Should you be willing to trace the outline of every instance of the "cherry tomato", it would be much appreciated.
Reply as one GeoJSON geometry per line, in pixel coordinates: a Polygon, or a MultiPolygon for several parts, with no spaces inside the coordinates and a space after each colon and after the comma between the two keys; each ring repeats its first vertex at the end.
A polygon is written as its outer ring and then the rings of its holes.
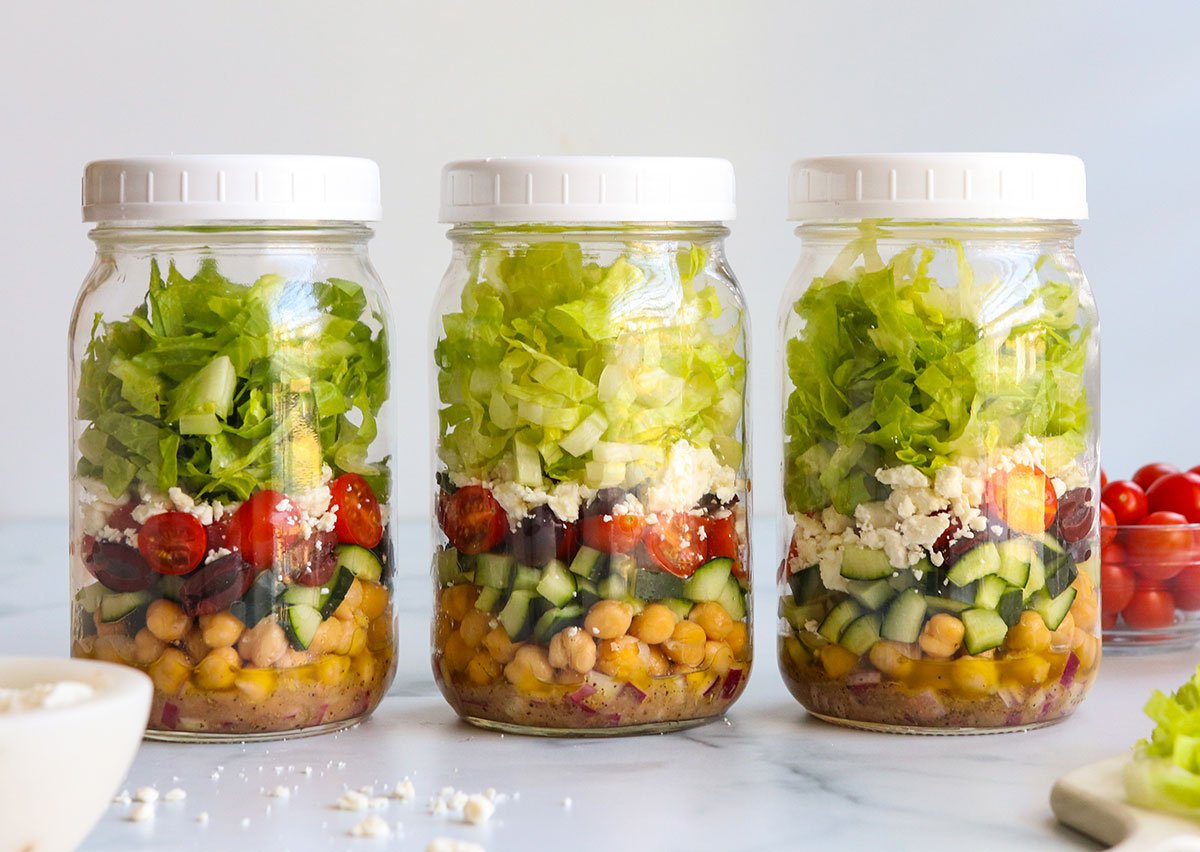
{"type": "Polygon", "coordinates": [[[462,553],[477,554],[490,551],[502,541],[509,530],[509,521],[506,513],[488,490],[478,485],[468,485],[457,490],[451,497],[446,507],[443,528],[452,545],[462,553]]]}
{"type": "Polygon", "coordinates": [[[1114,543],[1103,547],[1101,553],[1101,559],[1103,563],[1125,564],[1127,559],[1124,547],[1122,545],[1114,543]]]}
{"type": "Polygon", "coordinates": [[[580,533],[583,544],[608,553],[628,553],[640,542],[646,524],[643,516],[630,514],[610,515],[595,514],[585,517],[580,523],[580,533]]]}
{"type": "Polygon", "coordinates": [[[1128,568],[1116,563],[1103,562],[1101,568],[1101,602],[1103,615],[1118,614],[1128,605],[1135,592],[1136,582],[1133,572],[1128,568]]]}
{"type": "Polygon", "coordinates": [[[354,544],[370,549],[378,545],[383,533],[381,513],[377,498],[367,481],[359,474],[347,473],[334,479],[330,486],[332,498],[331,506],[336,508],[336,532],[340,542],[354,544]]]}
{"type": "Polygon", "coordinates": [[[1118,480],[1109,483],[1102,492],[1102,501],[1109,506],[1118,525],[1130,525],[1138,523],[1149,511],[1146,493],[1134,482],[1123,480],[1118,480]]]}
{"type": "Polygon", "coordinates": [[[708,557],[708,541],[701,533],[702,528],[707,535],[703,519],[693,516],[686,512],[659,513],[657,523],[646,525],[643,542],[653,563],[664,571],[683,578],[690,577],[708,557]]]}
{"type": "Polygon", "coordinates": [[[215,521],[205,527],[207,541],[206,546],[209,551],[221,549],[222,548],[231,549],[228,538],[228,529],[229,523],[225,521],[215,521]]]}
{"type": "Polygon", "coordinates": [[[445,529],[445,513],[451,497],[450,493],[443,489],[439,489],[435,499],[435,517],[439,528],[445,529]]]}
{"type": "Polygon", "coordinates": [[[740,551],[734,515],[730,515],[722,518],[709,518],[705,520],[706,534],[706,542],[708,550],[708,558],[724,557],[733,559],[733,573],[740,578],[744,578],[747,572],[740,558],[740,551]]]}
{"type": "Polygon", "coordinates": [[[1139,575],[1151,580],[1166,580],[1180,573],[1193,559],[1193,533],[1187,526],[1187,520],[1182,515],[1172,512],[1161,511],[1147,514],[1139,524],[1128,530],[1126,534],[1126,548],[1129,562],[1139,575]]]}
{"type": "Polygon", "coordinates": [[[1103,630],[1110,630],[1117,626],[1118,614],[1119,613],[1113,612],[1111,613],[1102,613],[1101,616],[1100,623],[1103,630]]]}
{"type": "Polygon", "coordinates": [[[1179,472],[1178,468],[1166,463],[1152,463],[1142,467],[1132,476],[1132,481],[1147,492],[1152,484],[1162,477],[1179,472]]]}
{"type": "Polygon", "coordinates": [[[1200,523],[1200,474],[1185,472],[1167,475],[1156,481],[1146,494],[1149,510],[1154,512],[1163,511],[1175,512],[1185,517],[1189,523],[1200,523]]]}
{"type": "Polygon", "coordinates": [[[1040,535],[1051,525],[1058,510],[1058,499],[1053,485],[1044,472],[1035,467],[1018,465],[1007,471],[998,471],[989,479],[985,492],[985,502],[992,514],[1014,531],[1031,535],[1040,535]]]}
{"type": "Polygon", "coordinates": [[[1172,585],[1176,605],[1180,610],[1193,611],[1200,610],[1200,566],[1193,566],[1177,575],[1172,585]]]}
{"type": "Polygon", "coordinates": [[[207,550],[207,534],[202,524],[193,516],[187,512],[170,511],[149,517],[138,533],[138,549],[151,567],[160,574],[171,575],[187,574],[200,564],[207,550]]]}
{"type": "Polygon", "coordinates": [[[1193,473],[1200,474],[1200,465],[1190,468],[1188,472],[1193,473]]]}
{"type": "Polygon", "coordinates": [[[557,541],[556,552],[556,557],[561,561],[568,564],[573,560],[579,549],[579,535],[578,526],[574,523],[557,521],[556,526],[557,541]]]}
{"type": "Polygon", "coordinates": [[[237,509],[228,525],[226,535],[230,548],[240,551],[244,559],[257,569],[268,568],[276,558],[302,537],[299,511],[282,493],[272,490],[264,490],[254,494],[237,509]]]}
{"type": "Polygon", "coordinates": [[[1174,599],[1170,592],[1156,587],[1138,588],[1122,613],[1122,617],[1131,628],[1143,630],[1163,628],[1173,624],[1175,616],[1175,606],[1174,599]]]}
{"type": "Polygon", "coordinates": [[[1117,536],[1118,531],[1115,516],[1111,508],[1106,504],[1102,503],[1100,509],[1101,523],[1100,536],[1100,540],[1102,548],[1107,546],[1113,542],[1117,536]]]}
{"type": "Polygon", "coordinates": [[[1100,475],[1100,482],[1102,491],[1108,485],[1109,479],[1105,471],[1101,468],[1100,475]]]}

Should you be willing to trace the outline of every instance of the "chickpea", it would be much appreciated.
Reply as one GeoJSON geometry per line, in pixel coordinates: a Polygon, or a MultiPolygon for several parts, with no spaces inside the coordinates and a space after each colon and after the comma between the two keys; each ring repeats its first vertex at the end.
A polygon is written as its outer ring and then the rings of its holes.
{"type": "Polygon", "coordinates": [[[1056,630],[1051,633],[1050,649],[1056,652],[1063,652],[1073,647],[1074,634],[1075,630],[1075,622],[1073,617],[1069,611],[1056,630]]]}
{"type": "Polygon", "coordinates": [[[474,585],[467,583],[462,583],[444,590],[441,594],[441,608],[456,622],[460,622],[473,607],[478,593],[474,585]]]}
{"type": "Polygon", "coordinates": [[[733,667],[734,659],[732,651],[726,643],[710,640],[705,643],[704,657],[702,668],[711,671],[719,676],[724,676],[733,667]]]}
{"type": "Polygon", "coordinates": [[[282,627],[273,621],[265,619],[244,633],[237,646],[240,656],[254,666],[260,668],[265,668],[270,666],[282,657],[290,646],[282,627]]]}
{"type": "Polygon", "coordinates": [[[503,627],[497,626],[490,631],[482,640],[482,644],[499,664],[508,664],[515,656],[517,647],[511,640],[503,627]]]}
{"type": "Polygon", "coordinates": [[[1040,686],[1047,678],[1050,671],[1050,662],[1042,655],[1030,655],[1008,660],[1004,665],[1006,674],[1022,686],[1040,686]]]}
{"type": "Polygon", "coordinates": [[[647,606],[643,612],[633,618],[629,630],[630,634],[642,641],[652,645],[661,644],[670,638],[678,619],[671,609],[660,603],[652,603],[647,606]]]}
{"type": "Polygon", "coordinates": [[[955,655],[962,645],[964,630],[963,623],[957,618],[947,613],[936,613],[925,625],[917,642],[924,653],[935,659],[947,659],[955,655]]]}
{"type": "Polygon", "coordinates": [[[880,673],[897,680],[904,680],[913,672],[914,662],[908,652],[909,645],[887,640],[881,640],[872,646],[869,653],[870,662],[880,673]]]}
{"type": "Polygon", "coordinates": [[[374,681],[377,669],[377,663],[373,654],[365,653],[354,657],[351,662],[354,670],[364,684],[370,685],[374,681]]]}
{"type": "Polygon", "coordinates": [[[994,662],[967,657],[954,661],[951,672],[951,678],[956,688],[962,693],[970,697],[978,697],[986,695],[994,691],[998,682],[997,667],[994,662]]]}
{"type": "Polygon", "coordinates": [[[546,650],[536,645],[526,644],[518,648],[513,660],[504,669],[505,677],[511,682],[518,685],[529,676],[542,683],[550,684],[554,682],[554,673],[547,654],[546,650]]]}
{"type": "Polygon", "coordinates": [[[374,620],[383,614],[388,605],[388,596],[386,588],[381,583],[360,580],[362,595],[360,610],[367,616],[368,620],[374,620]]]}
{"type": "Polygon", "coordinates": [[[355,579],[349,587],[345,596],[333,614],[337,618],[344,621],[353,621],[360,608],[363,598],[363,588],[360,580],[355,579]]]}
{"type": "Polygon", "coordinates": [[[745,661],[749,659],[750,646],[748,629],[745,621],[735,621],[726,639],[737,661],[745,661]]]}
{"type": "Polygon", "coordinates": [[[1040,653],[1050,647],[1051,635],[1042,618],[1035,612],[1027,610],[1021,613],[1018,623],[1008,630],[1005,641],[1006,648],[1012,652],[1023,652],[1040,653]]]}
{"type": "Polygon", "coordinates": [[[482,686],[492,683],[501,674],[501,667],[487,651],[479,651],[468,663],[465,670],[466,677],[471,684],[482,686]]]}
{"type": "Polygon", "coordinates": [[[469,646],[462,637],[460,633],[456,631],[448,639],[443,649],[443,657],[453,674],[464,671],[466,667],[475,654],[474,649],[469,646]]]}
{"type": "Polygon", "coordinates": [[[191,665],[183,652],[177,648],[167,647],[161,656],[149,666],[148,673],[159,692],[168,695],[175,695],[186,682],[192,671],[191,665]]]}
{"type": "Polygon", "coordinates": [[[468,646],[473,649],[478,648],[484,638],[492,627],[492,618],[489,614],[482,612],[477,609],[472,609],[463,619],[459,629],[463,639],[468,646]]]}
{"type": "Polygon", "coordinates": [[[185,614],[180,606],[175,602],[165,599],[157,599],[151,603],[146,612],[146,627],[155,636],[165,643],[171,643],[183,640],[191,626],[191,618],[185,614]]]}
{"type": "Polygon", "coordinates": [[[651,645],[646,645],[646,669],[649,675],[653,677],[664,677],[668,675],[670,670],[670,661],[662,650],[661,646],[651,645]]]}
{"type": "Polygon", "coordinates": [[[228,611],[224,611],[209,615],[200,616],[199,623],[204,642],[211,648],[222,648],[235,646],[245,629],[245,625],[238,618],[228,611]]]}
{"type": "Polygon", "coordinates": [[[342,644],[343,622],[334,618],[327,618],[319,625],[310,642],[308,651],[317,655],[334,652],[342,644]]]}
{"type": "Polygon", "coordinates": [[[677,624],[670,639],[663,643],[663,649],[665,653],[673,662],[692,667],[698,666],[704,660],[704,644],[706,640],[706,635],[704,629],[694,622],[684,621],[677,624]]]}
{"type": "Polygon", "coordinates": [[[1069,611],[1075,619],[1075,626],[1092,633],[1095,629],[1097,621],[1097,603],[1093,587],[1086,571],[1081,571],[1074,584],[1077,594],[1069,611]]]}
{"type": "Polygon", "coordinates": [[[102,620],[99,611],[92,615],[95,631],[97,636],[128,636],[127,626],[124,620],[109,623],[102,620]]]}
{"type": "Polygon", "coordinates": [[[586,616],[584,626],[589,635],[601,640],[614,639],[625,634],[629,630],[633,615],[632,607],[623,601],[609,600],[602,600],[593,605],[586,616]]]}
{"type": "Polygon", "coordinates": [[[344,656],[329,654],[319,658],[317,665],[318,677],[322,684],[329,686],[334,686],[342,682],[350,670],[350,660],[344,656]]]}
{"type": "Polygon", "coordinates": [[[237,651],[229,646],[216,648],[207,654],[196,667],[195,676],[197,685],[203,689],[212,690],[224,690],[233,687],[237,675],[241,667],[241,661],[237,651]]]}
{"type": "Polygon", "coordinates": [[[373,651],[379,651],[388,647],[392,641],[392,619],[385,615],[371,621],[368,630],[368,648],[373,651]]]}
{"type": "Polygon", "coordinates": [[[623,635],[616,638],[602,641],[599,644],[595,668],[603,674],[611,676],[628,676],[629,671],[640,668],[641,664],[639,658],[640,651],[638,639],[628,635],[623,635]]]}
{"type": "Polygon", "coordinates": [[[559,669],[570,669],[580,674],[585,674],[591,671],[596,664],[597,654],[595,642],[580,628],[572,626],[561,631],[554,636],[549,643],[548,658],[551,665],[559,669]]]}
{"type": "Polygon", "coordinates": [[[208,654],[209,646],[205,643],[201,629],[197,626],[191,628],[184,640],[184,647],[190,659],[196,664],[208,654]]]}
{"type": "Polygon", "coordinates": [[[347,650],[344,652],[350,656],[355,656],[364,652],[367,646],[367,633],[365,629],[358,627],[352,631],[350,641],[347,650]]]}
{"type": "Polygon", "coordinates": [[[273,670],[260,668],[251,670],[243,669],[235,678],[234,685],[250,702],[260,702],[269,697],[274,690],[278,682],[276,674],[273,670]]]}
{"type": "Polygon", "coordinates": [[[724,640],[731,633],[733,626],[733,620],[729,613],[717,602],[703,602],[695,605],[688,616],[689,620],[696,623],[702,627],[708,639],[716,641],[724,640]]]}
{"type": "Polygon", "coordinates": [[[1085,671],[1092,669],[1097,663],[1100,652],[1100,643],[1092,633],[1076,627],[1074,638],[1074,651],[1079,660],[1080,670],[1085,671]]]}
{"type": "Polygon", "coordinates": [[[96,658],[105,661],[128,665],[134,662],[136,653],[134,640],[126,634],[95,637],[94,652],[96,658]]]}
{"type": "Polygon", "coordinates": [[[166,648],[166,644],[156,637],[147,628],[143,628],[134,636],[134,659],[140,664],[144,666],[148,665],[158,658],[166,648]]]}
{"type": "Polygon", "coordinates": [[[828,677],[833,680],[841,680],[848,676],[858,663],[858,656],[839,645],[830,644],[820,648],[819,659],[828,677]]]}

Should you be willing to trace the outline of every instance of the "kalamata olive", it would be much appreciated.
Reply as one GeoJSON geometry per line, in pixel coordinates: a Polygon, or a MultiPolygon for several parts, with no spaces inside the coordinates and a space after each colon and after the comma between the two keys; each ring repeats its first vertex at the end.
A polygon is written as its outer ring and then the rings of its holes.
{"type": "Polygon", "coordinates": [[[90,572],[107,588],[117,592],[131,592],[142,591],[150,587],[157,580],[157,575],[137,549],[119,542],[96,541],[87,556],[85,564],[90,572]]]}
{"type": "Polygon", "coordinates": [[[1065,543],[1070,544],[1084,540],[1093,532],[1097,510],[1091,488],[1078,488],[1067,491],[1059,500],[1057,523],[1059,535],[1065,543]]]}
{"type": "Polygon", "coordinates": [[[1085,562],[1092,556],[1092,549],[1088,540],[1085,538],[1078,541],[1068,543],[1066,549],[1072,560],[1077,564],[1085,562]]]}
{"type": "Polygon", "coordinates": [[[276,567],[283,575],[292,579],[295,583],[306,586],[319,586],[331,580],[337,566],[337,558],[334,552],[337,542],[337,536],[332,532],[317,531],[307,539],[300,539],[283,553],[276,567]]]}
{"type": "Polygon", "coordinates": [[[508,551],[519,564],[535,567],[542,567],[555,558],[558,544],[557,518],[548,506],[542,505],[534,508],[508,535],[508,551]]]}
{"type": "Polygon", "coordinates": [[[184,611],[191,616],[209,615],[229,608],[231,604],[243,597],[253,583],[257,572],[240,554],[235,552],[200,567],[186,577],[180,589],[181,605],[184,611]]]}
{"type": "Polygon", "coordinates": [[[392,567],[394,562],[392,537],[385,527],[385,533],[377,546],[372,551],[380,561],[382,567],[381,578],[381,582],[386,583],[390,582],[392,567]]]}
{"type": "Polygon", "coordinates": [[[583,508],[582,512],[583,516],[591,516],[612,514],[614,507],[625,500],[628,495],[623,488],[601,488],[596,494],[583,508]]]}
{"type": "Polygon", "coordinates": [[[730,509],[738,503],[739,499],[736,494],[727,502],[721,501],[717,495],[711,492],[706,494],[697,502],[697,508],[703,509],[707,512],[712,513],[725,509],[730,509]]]}
{"type": "Polygon", "coordinates": [[[989,524],[984,530],[974,531],[972,536],[955,539],[948,544],[943,552],[944,560],[942,568],[948,568],[954,564],[970,550],[984,543],[991,541],[1003,541],[1009,537],[1009,531],[1004,525],[993,520],[989,520],[989,524]]]}

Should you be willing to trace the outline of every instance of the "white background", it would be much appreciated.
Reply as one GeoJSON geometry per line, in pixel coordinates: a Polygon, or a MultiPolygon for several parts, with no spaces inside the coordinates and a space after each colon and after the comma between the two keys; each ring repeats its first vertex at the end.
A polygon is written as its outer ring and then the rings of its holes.
{"type": "Polygon", "coordinates": [[[401,515],[416,518],[427,506],[427,315],[449,251],[436,218],[440,165],[453,158],[526,153],[694,154],[726,156],[737,168],[740,210],[729,249],[754,319],[753,403],[757,507],[774,512],[778,458],[776,314],[797,246],[784,217],[787,164],[804,154],[893,150],[1026,150],[1076,153],[1087,161],[1092,217],[1078,246],[1104,318],[1105,467],[1119,475],[1150,459],[1200,464],[1192,433],[1200,412],[1194,369],[1198,336],[1197,139],[1200,135],[1200,5],[1189,2],[842,2],[450,2],[3,2],[0,6],[0,240],[4,305],[0,310],[0,518],[62,517],[67,509],[65,326],[92,251],[78,212],[80,170],[89,158],[154,153],[269,152],[358,154],[381,162],[386,212],[372,250],[395,306],[398,395],[413,400],[397,430],[401,515]]]}

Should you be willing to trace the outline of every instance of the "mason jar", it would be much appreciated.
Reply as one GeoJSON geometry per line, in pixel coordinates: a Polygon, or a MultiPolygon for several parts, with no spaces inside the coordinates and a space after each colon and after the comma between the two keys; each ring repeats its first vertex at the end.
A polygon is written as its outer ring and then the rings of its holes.
{"type": "Polygon", "coordinates": [[[725,222],[734,216],[733,168],[723,159],[549,157],[454,162],[444,169],[441,219],[450,223],[451,258],[433,312],[434,463],[432,572],[435,591],[433,670],[443,694],[459,716],[482,727],[549,735],[660,732],[720,717],[743,691],[750,664],[749,437],[745,413],[748,326],[743,298],[724,254],[725,222]]]}
{"type": "Polygon", "coordinates": [[[368,256],[369,226],[380,214],[378,168],[368,159],[299,156],[208,156],[105,160],[86,166],[82,208],[97,254],[76,302],[70,326],[71,544],[72,654],[140,667],[155,684],[148,737],[177,740],[256,739],[335,730],[362,720],[379,704],[395,670],[390,452],[393,411],[389,396],[389,320],[384,290],[368,256]]]}
{"type": "Polygon", "coordinates": [[[1013,154],[902,154],[814,158],[792,165],[789,218],[799,222],[800,258],[782,303],[785,556],[779,572],[780,666],[793,695],[818,718],[856,727],[929,733],[1012,730],[1048,724],[1071,713],[1092,686],[1100,656],[1097,619],[1099,551],[1098,507],[1099,343],[1096,306],[1073,247],[1079,220],[1087,217],[1083,163],[1074,157],[1013,154]]]}

